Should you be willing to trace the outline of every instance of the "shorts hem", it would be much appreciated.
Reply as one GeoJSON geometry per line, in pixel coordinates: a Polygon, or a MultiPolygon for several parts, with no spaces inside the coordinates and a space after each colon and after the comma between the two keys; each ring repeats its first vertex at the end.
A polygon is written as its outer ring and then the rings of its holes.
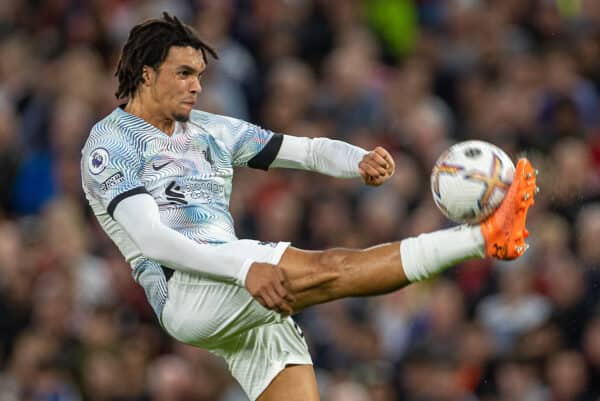
{"type": "Polygon", "coordinates": [[[309,359],[308,361],[305,359],[301,360],[297,358],[291,358],[278,364],[277,364],[275,368],[270,370],[269,373],[265,376],[264,385],[259,391],[254,394],[246,393],[251,401],[256,401],[262,394],[270,385],[280,372],[284,370],[286,366],[291,365],[308,365],[313,366],[312,360],[309,359]]]}

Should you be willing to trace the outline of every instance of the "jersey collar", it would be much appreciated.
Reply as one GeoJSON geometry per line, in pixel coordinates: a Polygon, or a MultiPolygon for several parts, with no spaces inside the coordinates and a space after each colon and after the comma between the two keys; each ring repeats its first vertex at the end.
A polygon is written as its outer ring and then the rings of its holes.
{"type": "Polygon", "coordinates": [[[154,133],[163,137],[172,138],[176,136],[181,133],[185,132],[185,124],[176,121],[174,130],[172,135],[170,136],[155,126],[151,124],[145,120],[139,117],[124,110],[126,104],[121,104],[113,111],[121,117],[133,123],[138,124],[142,126],[150,132],[154,133]]]}

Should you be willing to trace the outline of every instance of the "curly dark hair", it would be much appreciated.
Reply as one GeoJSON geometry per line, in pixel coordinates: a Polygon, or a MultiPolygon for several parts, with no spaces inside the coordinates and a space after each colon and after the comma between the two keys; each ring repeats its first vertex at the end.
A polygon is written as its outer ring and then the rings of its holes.
{"type": "Polygon", "coordinates": [[[142,81],[142,72],[145,65],[157,69],[166,58],[171,46],[192,47],[201,51],[205,63],[207,63],[207,53],[218,60],[216,52],[208,45],[201,40],[193,28],[183,23],[176,17],[164,12],[162,19],[151,19],[143,22],[133,27],[122,50],[121,57],[118,63],[115,75],[118,79],[118,89],[115,93],[116,98],[120,99],[134,96],[138,86],[142,81]]]}

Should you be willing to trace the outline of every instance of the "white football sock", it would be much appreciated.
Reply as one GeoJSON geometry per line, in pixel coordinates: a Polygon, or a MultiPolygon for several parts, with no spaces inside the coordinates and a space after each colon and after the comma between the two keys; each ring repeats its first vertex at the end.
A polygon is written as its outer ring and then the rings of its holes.
{"type": "Polygon", "coordinates": [[[462,225],[449,229],[441,230],[401,240],[400,249],[402,263],[405,274],[409,281],[414,282],[424,280],[451,266],[468,259],[484,257],[485,251],[484,240],[479,225],[462,225]]]}

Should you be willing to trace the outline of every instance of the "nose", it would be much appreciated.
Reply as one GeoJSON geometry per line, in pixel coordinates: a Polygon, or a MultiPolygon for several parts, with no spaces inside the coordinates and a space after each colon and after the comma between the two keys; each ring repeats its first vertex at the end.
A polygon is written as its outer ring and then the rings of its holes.
{"type": "Polygon", "coordinates": [[[194,79],[193,77],[190,87],[190,92],[194,94],[197,94],[201,92],[202,88],[200,81],[201,80],[197,77],[195,77],[194,79]]]}

